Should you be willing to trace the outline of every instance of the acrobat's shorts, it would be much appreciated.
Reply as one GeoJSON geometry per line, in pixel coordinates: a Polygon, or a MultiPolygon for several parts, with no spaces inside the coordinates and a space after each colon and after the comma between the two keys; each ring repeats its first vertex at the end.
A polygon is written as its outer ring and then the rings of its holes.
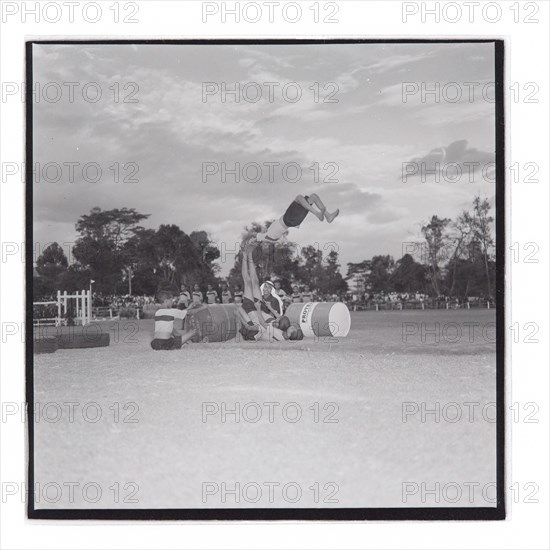
{"type": "Polygon", "coordinates": [[[274,220],[267,230],[267,231],[264,237],[265,242],[276,242],[281,239],[284,234],[288,231],[288,228],[283,221],[283,216],[280,219],[274,220]]]}

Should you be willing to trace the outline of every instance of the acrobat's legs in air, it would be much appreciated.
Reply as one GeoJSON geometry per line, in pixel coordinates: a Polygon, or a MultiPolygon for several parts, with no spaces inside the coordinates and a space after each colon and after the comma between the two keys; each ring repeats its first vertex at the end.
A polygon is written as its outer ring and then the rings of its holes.
{"type": "Polygon", "coordinates": [[[303,196],[299,195],[295,198],[295,202],[299,203],[307,210],[312,213],[322,222],[325,218],[328,223],[330,223],[337,217],[339,213],[339,209],[337,209],[331,213],[327,211],[327,208],[319,196],[315,192],[314,194],[309,195],[307,199],[303,196]],[[313,207],[316,205],[317,209],[313,207]]]}

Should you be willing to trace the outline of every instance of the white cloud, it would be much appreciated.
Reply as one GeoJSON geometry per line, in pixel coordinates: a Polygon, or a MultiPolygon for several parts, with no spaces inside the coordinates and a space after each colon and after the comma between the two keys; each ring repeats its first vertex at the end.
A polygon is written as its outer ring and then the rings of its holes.
{"type": "Polygon", "coordinates": [[[75,221],[95,206],[106,208],[129,206],[151,215],[147,226],[175,223],[186,231],[206,228],[217,241],[234,242],[246,224],[279,216],[297,193],[318,192],[331,207],[339,206],[343,214],[332,226],[309,219],[292,238],[302,243],[338,241],[341,262],[358,261],[379,252],[400,255],[401,241],[425,218],[435,212],[452,217],[479,191],[494,196],[494,186],[482,181],[458,186],[400,181],[402,163],[464,139],[481,151],[494,151],[494,106],[486,102],[430,105],[416,101],[404,105],[401,98],[402,81],[458,80],[488,82],[494,77],[491,45],[366,44],[324,46],[45,46],[35,47],[34,64],[36,82],[97,82],[105,94],[97,104],[83,101],[49,103],[42,101],[35,106],[35,160],[41,162],[97,162],[103,169],[103,180],[96,184],[84,181],[81,175],[70,185],[65,177],[57,184],[42,182],[34,187],[35,234],[44,240],[73,241],[75,221]],[[277,174],[273,183],[221,182],[218,177],[202,184],[202,162],[239,163],[296,162],[303,168],[303,180],[293,184],[277,174]],[[203,82],[244,83],[254,81],[298,82],[305,98],[297,103],[286,102],[278,95],[273,103],[263,100],[256,103],[223,101],[218,96],[202,102],[203,82]],[[139,164],[138,184],[115,183],[110,165],[134,161],[139,164]],[[339,85],[336,104],[313,102],[310,86],[317,81],[322,87],[333,81],[339,85]],[[136,83],[138,103],[114,102],[112,86],[119,82],[122,99],[132,90],[123,85],[136,83]],[[336,183],[323,183],[330,174],[329,166],[337,165],[336,183]],[[314,182],[311,166],[316,161],[321,168],[319,182],[314,182]],[[475,56],[470,65],[463,60],[475,56]]]}

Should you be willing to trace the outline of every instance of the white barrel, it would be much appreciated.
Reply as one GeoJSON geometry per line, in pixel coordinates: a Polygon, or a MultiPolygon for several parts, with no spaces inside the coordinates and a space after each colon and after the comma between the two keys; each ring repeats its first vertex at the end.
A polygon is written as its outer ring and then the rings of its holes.
{"type": "Polygon", "coordinates": [[[351,319],[348,307],[342,302],[310,302],[306,303],[291,303],[285,313],[292,325],[297,326],[303,331],[305,337],[346,337],[351,327],[351,319]]]}

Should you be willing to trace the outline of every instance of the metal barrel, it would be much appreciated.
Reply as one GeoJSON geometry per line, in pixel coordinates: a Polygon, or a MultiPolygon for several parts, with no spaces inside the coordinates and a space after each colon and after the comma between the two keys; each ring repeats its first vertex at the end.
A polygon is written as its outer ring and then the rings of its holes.
{"type": "Polygon", "coordinates": [[[193,342],[223,342],[235,338],[237,331],[237,324],[235,314],[236,308],[236,304],[210,304],[195,308],[188,309],[185,321],[185,329],[189,330],[193,329],[197,330],[197,334],[192,339],[193,342]]]}
{"type": "Polygon", "coordinates": [[[306,303],[291,303],[285,313],[292,325],[299,327],[303,332],[305,337],[346,337],[351,327],[351,319],[349,311],[346,305],[341,302],[310,302],[306,303]]]}

